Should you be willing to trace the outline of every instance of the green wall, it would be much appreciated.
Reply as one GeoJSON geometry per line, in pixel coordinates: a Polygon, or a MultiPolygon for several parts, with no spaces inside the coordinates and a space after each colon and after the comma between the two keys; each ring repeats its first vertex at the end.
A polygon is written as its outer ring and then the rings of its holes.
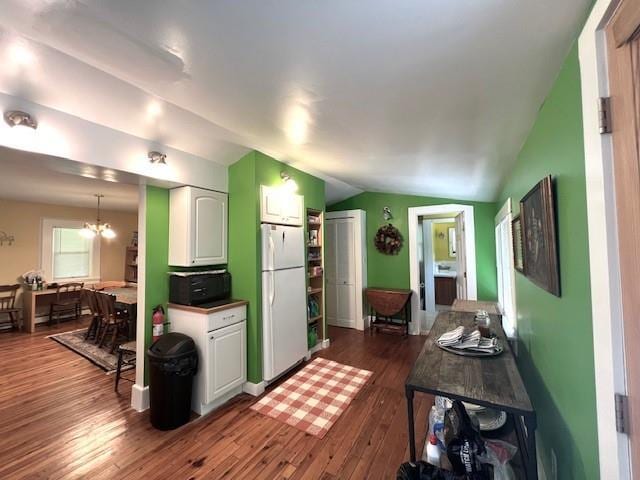
{"type": "Polygon", "coordinates": [[[546,471],[550,473],[551,448],[556,452],[559,479],[598,478],[598,462],[593,345],[588,252],[587,220],[579,64],[577,46],[573,47],[519,155],[515,166],[504,185],[499,205],[511,197],[517,212],[520,199],[543,177],[549,174],[555,177],[561,285],[562,298],[555,297],[535,285],[516,271],[516,288],[519,346],[518,363],[538,415],[539,432],[544,449],[540,452],[546,471]]]}
{"type": "Polygon", "coordinates": [[[410,288],[408,234],[408,208],[413,207],[437,205],[454,203],[474,206],[476,249],[477,292],[479,300],[495,301],[497,297],[497,281],[495,247],[494,219],[497,206],[493,203],[464,201],[448,199],[384,193],[366,192],[326,207],[328,211],[334,211],[352,209],[361,209],[366,211],[367,251],[367,278],[369,287],[410,288]],[[390,222],[399,229],[404,239],[404,244],[398,255],[394,256],[385,255],[377,251],[373,243],[374,236],[378,228],[386,223],[382,214],[384,206],[390,207],[393,217],[390,222]]]}
{"type": "Polygon", "coordinates": [[[280,171],[285,171],[295,180],[299,188],[297,193],[304,196],[305,207],[324,211],[325,201],[324,192],[325,188],[324,181],[286,165],[260,152],[253,151],[229,167],[229,259],[228,268],[232,275],[232,293],[234,297],[249,301],[247,325],[248,360],[248,380],[258,384],[262,379],[262,336],[260,303],[261,305],[261,274],[260,269],[261,261],[260,238],[260,185],[272,186],[281,185],[280,171]]]}
{"type": "MultiPolygon", "coordinates": [[[[161,304],[166,309],[169,296],[168,261],[169,215],[169,190],[151,186],[146,186],[146,219],[145,270],[145,303],[146,307],[144,336],[145,340],[145,350],[150,346],[152,337],[152,311],[155,306],[161,304]]],[[[148,369],[147,362],[145,362],[145,385],[148,381],[148,369]]]]}

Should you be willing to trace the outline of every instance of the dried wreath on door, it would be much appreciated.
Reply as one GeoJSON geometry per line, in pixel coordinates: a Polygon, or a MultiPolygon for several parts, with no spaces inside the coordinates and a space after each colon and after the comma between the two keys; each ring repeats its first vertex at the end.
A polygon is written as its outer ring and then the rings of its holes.
{"type": "Polygon", "coordinates": [[[394,255],[398,254],[402,246],[403,238],[399,230],[390,223],[379,228],[374,239],[374,243],[378,251],[387,255],[394,255]]]}

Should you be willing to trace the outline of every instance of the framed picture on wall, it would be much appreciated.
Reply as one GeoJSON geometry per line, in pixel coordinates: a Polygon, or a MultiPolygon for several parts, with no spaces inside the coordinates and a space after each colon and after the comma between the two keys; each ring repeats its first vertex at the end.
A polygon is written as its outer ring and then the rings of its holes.
{"type": "Polygon", "coordinates": [[[560,281],[557,248],[555,206],[552,177],[548,176],[544,178],[523,197],[520,203],[520,210],[522,229],[524,273],[532,282],[556,296],[560,296],[560,281]]]}
{"type": "Polygon", "coordinates": [[[519,272],[524,274],[524,261],[523,254],[522,231],[522,227],[520,215],[517,215],[512,221],[512,236],[513,246],[514,264],[514,268],[519,272]]]}

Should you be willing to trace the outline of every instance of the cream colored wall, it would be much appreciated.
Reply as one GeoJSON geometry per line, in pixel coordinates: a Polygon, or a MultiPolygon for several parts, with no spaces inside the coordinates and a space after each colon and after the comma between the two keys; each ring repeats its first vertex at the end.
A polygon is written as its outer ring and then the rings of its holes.
{"type": "MultiPolygon", "coordinates": [[[[26,271],[40,268],[40,259],[41,251],[40,238],[41,222],[43,218],[65,219],[95,222],[96,216],[96,209],[22,202],[0,199],[0,230],[15,237],[14,243],[10,246],[6,243],[0,247],[0,284],[20,283],[20,277],[26,271]]],[[[101,280],[124,280],[125,248],[130,244],[132,233],[137,230],[137,213],[114,211],[102,211],[101,220],[111,223],[118,236],[113,240],[101,239],[100,258],[101,280]]]]}
{"type": "Polygon", "coordinates": [[[435,261],[451,261],[457,258],[449,256],[449,228],[455,228],[455,223],[433,223],[433,240],[435,256],[435,261]],[[438,237],[441,232],[445,236],[442,238],[438,237]]]}

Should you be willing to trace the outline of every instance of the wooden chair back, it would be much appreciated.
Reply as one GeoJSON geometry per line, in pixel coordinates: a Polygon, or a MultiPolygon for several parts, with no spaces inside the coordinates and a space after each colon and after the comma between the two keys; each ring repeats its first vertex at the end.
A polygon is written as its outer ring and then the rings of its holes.
{"type": "Polygon", "coordinates": [[[58,302],[62,300],[66,301],[73,300],[80,300],[84,286],[84,283],[78,282],[72,282],[70,283],[62,284],[57,286],[56,293],[56,297],[58,302]]]}
{"type": "Polygon", "coordinates": [[[97,299],[96,292],[92,290],[85,289],[82,291],[82,295],[83,303],[90,309],[91,315],[95,317],[100,315],[100,311],[97,303],[97,299]]]}
{"type": "Polygon", "coordinates": [[[100,314],[105,320],[114,319],[116,311],[115,309],[116,297],[117,296],[102,292],[94,292],[97,301],[96,302],[100,314]]]}
{"type": "Polygon", "coordinates": [[[0,311],[7,310],[11,310],[15,308],[15,302],[18,289],[19,291],[20,286],[18,283],[13,285],[0,285],[0,311]]]}

